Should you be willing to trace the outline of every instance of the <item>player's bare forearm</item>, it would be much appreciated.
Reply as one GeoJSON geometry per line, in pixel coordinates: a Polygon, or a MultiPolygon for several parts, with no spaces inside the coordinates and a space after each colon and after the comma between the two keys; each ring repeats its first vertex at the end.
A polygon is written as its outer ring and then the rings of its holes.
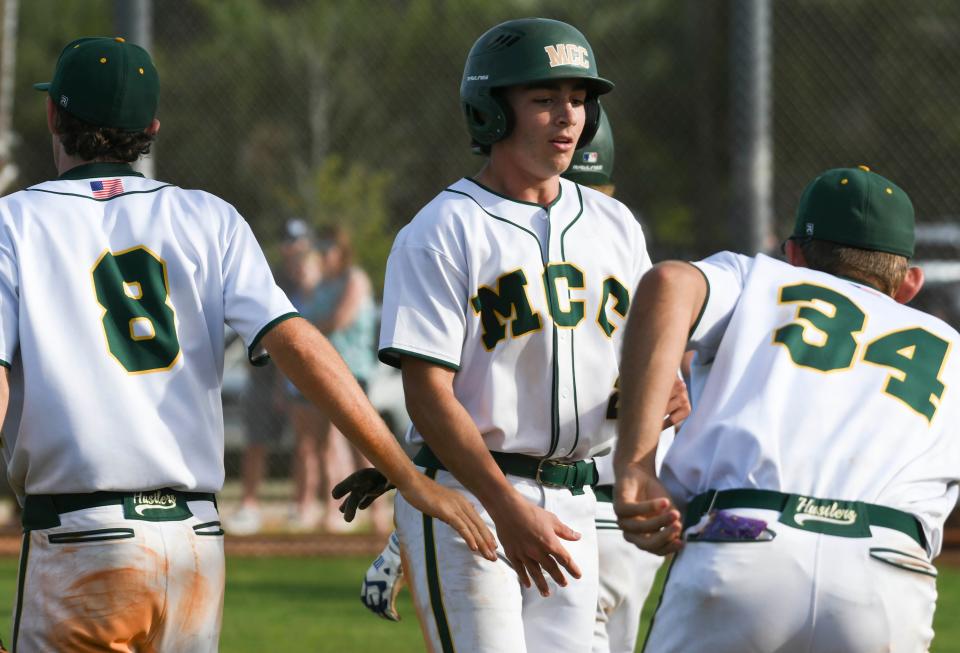
{"type": "Polygon", "coordinates": [[[505,504],[515,500],[522,500],[498,467],[486,447],[481,434],[467,411],[455,396],[453,389],[453,370],[412,357],[404,357],[402,368],[404,391],[408,413],[427,444],[444,465],[493,515],[505,504]]]}
{"type": "Polygon", "coordinates": [[[626,539],[649,552],[661,555],[677,551],[681,546],[682,523],[679,511],[675,510],[667,492],[655,477],[655,455],[665,413],[669,412],[677,381],[677,374],[690,330],[699,314],[706,297],[706,283],[699,271],[689,264],[673,261],[656,265],[641,280],[632,304],[624,337],[621,372],[620,416],[618,426],[618,442],[614,460],[616,481],[615,510],[626,539]]]}
{"type": "Polygon", "coordinates": [[[416,472],[399,446],[370,403],[349,369],[327,339],[302,318],[294,318],[281,323],[264,336],[263,344],[279,368],[306,398],[322,409],[353,444],[398,487],[405,485],[416,472]]]}
{"type": "Polygon", "coordinates": [[[453,392],[453,371],[418,359],[404,357],[402,369],[408,411],[417,429],[443,464],[486,508],[494,522],[506,557],[516,572],[521,583],[528,588],[534,583],[544,597],[550,593],[544,574],[544,570],[561,586],[568,584],[561,567],[577,579],[581,576],[580,570],[560,540],[578,540],[580,535],[565,525],[553,514],[526,501],[508,481],[491,456],[473,420],[453,392]]]}
{"type": "Polygon", "coordinates": [[[617,475],[627,466],[638,466],[650,474],[654,474],[654,460],[664,417],[667,412],[690,329],[698,316],[706,295],[706,283],[701,273],[689,264],[677,261],[668,261],[655,266],[642,278],[632,303],[624,336],[621,371],[620,406],[618,429],[618,441],[614,462],[617,475]]]}
{"type": "Polygon", "coordinates": [[[317,329],[301,318],[294,318],[278,324],[263,338],[263,343],[278,366],[304,396],[320,408],[346,437],[391,481],[410,503],[423,512],[443,520],[460,533],[470,547],[490,559],[495,559],[495,540],[471,504],[459,494],[434,483],[418,472],[370,403],[349,369],[329,342],[317,329]]]}

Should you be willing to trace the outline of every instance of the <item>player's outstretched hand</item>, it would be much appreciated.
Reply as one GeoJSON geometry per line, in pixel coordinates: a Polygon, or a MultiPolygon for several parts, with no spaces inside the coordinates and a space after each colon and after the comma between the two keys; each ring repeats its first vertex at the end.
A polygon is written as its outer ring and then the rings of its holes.
{"type": "Polygon", "coordinates": [[[369,467],[356,471],[336,485],[332,490],[332,495],[335,500],[346,496],[345,501],[340,505],[339,510],[344,516],[345,521],[351,522],[354,518],[358,509],[362,510],[367,508],[380,496],[394,487],[383,474],[373,467],[369,467]]]}
{"type": "Polygon", "coordinates": [[[489,560],[496,561],[496,540],[469,500],[456,491],[443,487],[425,476],[416,473],[410,486],[397,489],[411,505],[423,513],[441,520],[453,528],[463,538],[470,549],[479,553],[489,560]]]}
{"type": "Polygon", "coordinates": [[[518,498],[491,513],[497,528],[497,532],[506,557],[516,572],[522,585],[527,588],[531,587],[531,579],[543,596],[549,596],[549,587],[543,573],[544,569],[560,586],[566,586],[568,582],[560,568],[564,569],[573,577],[579,579],[582,573],[560,540],[577,541],[581,535],[562,523],[556,515],[518,498]]]}
{"type": "Polygon", "coordinates": [[[628,471],[617,478],[614,507],[620,527],[623,531],[625,539],[644,550],[657,555],[666,555],[678,551],[682,546],[682,520],[680,512],[675,508],[667,492],[656,478],[637,468],[628,468],[628,471]]]}
{"type": "Polygon", "coordinates": [[[686,385],[679,376],[675,381],[667,407],[666,416],[662,428],[665,429],[672,426],[677,427],[687,418],[691,411],[691,405],[686,385]]]}

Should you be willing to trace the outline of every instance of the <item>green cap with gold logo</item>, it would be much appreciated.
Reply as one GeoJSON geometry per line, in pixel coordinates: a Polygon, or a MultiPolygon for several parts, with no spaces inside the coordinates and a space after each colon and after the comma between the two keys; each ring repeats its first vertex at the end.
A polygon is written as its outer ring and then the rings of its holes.
{"type": "Polygon", "coordinates": [[[892,253],[910,258],[914,253],[914,229],[915,211],[909,196],[893,182],[871,171],[865,165],[854,168],[831,169],[819,175],[804,190],[797,209],[795,226],[791,237],[796,239],[809,238],[833,242],[862,249],[892,253]]]}
{"type": "Polygon", "coordinates": [[[159,76],[150,56],[144,49],[119,37],[86,37],[71,42],[60,52],[52,82],[34,84],[34,89],[46,91],[57,105],[74,116],[95,126],[116,128],[126,131],[139,131],[147,128],[155,117],[159,96],[159,76]]]}

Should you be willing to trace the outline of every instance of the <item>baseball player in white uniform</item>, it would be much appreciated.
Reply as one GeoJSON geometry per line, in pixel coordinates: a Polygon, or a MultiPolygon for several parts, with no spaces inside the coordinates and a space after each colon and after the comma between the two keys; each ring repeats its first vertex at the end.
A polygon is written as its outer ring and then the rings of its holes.
{"type": "Polygon", "coordinates": [[[381,361],[401,366],[414,441],[424,446],[414,459],[432,479],[469,497],[498,536],[500,559],[493,565],[471,553],[456,534],[398,498],[395,508],[403,564],[430,650],[505,653],[527,651],[590,651],[598,587],[594,496],[590,487],[597,479],[591,456],[609,448],[614,428],[606,413],[616,386],[620,337],[632,286],[649,264],[641,228],[625,206],[604,195],[560,178],[576,148],[590,142],[599,121],[598,97],[614,86],[599,76],[592,51],[584,36],[572,26],[545,18],[503,22],[480,37],[468,55],[460,95],[471,137],[490,157],[475,178],[463,178],[441,191],[398,235],[388,259],[380,345],[381,361]]]}
{"type": "MultiPolygon", "coordinates": [[[[598,484],[593,488],[597,501],[596,523],[599,558],[599,593],[595,618],[593,653],[631,653],[635,648],[641,612],[663,558],[643,551],[625,540],[617,524],[613,508],[613,471],[611,454],[595,458],[598,474],[598,484]]],[[[363,604],[374,614],[392,621],[401,619],[396,607],[396,599],[404,581],[398,536],[394,532],[388,539],[387,545],[366,571],[360,593],[363,604]]],[[[612,182],[614,155],[613,135],[606,113],[602,111],[596,135],[589,144],[575,151],[570,165],[562,177],[612,196],[614,189],[612,182]]],[[[361,470],[339,484],[335,493],[337,497],[351,493],[344,505],[345,516],[351,520],[355,509],[369,504],[387,487],[382,477],[370,470],[361,470]]],[[[608,418],[615,418],[616,406],[615,401],[608,406],[608,418]]],[[[668,445],[673,433],[672,428],[665,432],[663,450],[668,445]]],[[[675,419],[683,416],[675,411],[675,419]]]]}
{"type": "Polygon", "coordinates": [[[4,417],[3,446],[11,486],[22,500],[24,533],[13,629],[13,651],[166,651],[179,653],[217,651],[224,589],[223,537],[214,496],[224,481],[221,395],[224,324],[236,330],[248,345],[251,363],[265,363],[267,352],[306,395],[329,412],[351,438],[417,504],[454,524],[471,545],[493,558],[493,540],[467,501],[456,493],[427,482],[408,461],[328,342],[296,314],[276,284],[249,226],[232,206],[209,194],[141,177],[129,164],[147,152],[160,126],[155,117],[160,80],[148,52],[119,38],[84,38],[69,43],[60,54],[52,82],[37,86],[48,93],[46,112],[59,177],[0,199],[0,408],[4,417]]]}
{"type": "Polygon", "coordinates": [[[798,205],[795,229],[784,247],[789,264],[761,255],[753,258],[725,252],[696,263],[667,262],[646,275],[637,290],[624,347],[623,367],[637,372],[623,378],[617,472],[617,512],[628,537],[651,552],[677,552],[647,643],[646,651],[789,652],[927,651],[931,642],[937,571],[930,561],[940,552],[944,520],[955,504],[960,473],[959,402],[950,394],[960,387],[960,367],[954,349],[960,335],[939,319],[904,306],[922,286],[922,271],[907,266],[914,247],[914,208],[906,193],[888,179],[862,168],[827,170],[808,185],[798,205]],[[657,408],[666,402],[670,377],[684,349],[687,332],[706,376],[691,414],[666,456],[659,482],[653,472],[657,408]]]}

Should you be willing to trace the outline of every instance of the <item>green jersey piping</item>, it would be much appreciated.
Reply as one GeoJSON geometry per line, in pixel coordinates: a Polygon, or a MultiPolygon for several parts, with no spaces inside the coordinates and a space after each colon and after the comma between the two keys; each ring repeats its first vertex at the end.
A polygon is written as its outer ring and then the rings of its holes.
{"type": "Polygon", "coordinates": [[[544,259],[543,246],[536,234],[530,230],[507,219],[491,213],[475,198],[467,193],[449,188],[444,191],[456,194],[461,195],[470,199],[485,213],[489,216],[519,229],[530,235],[536,241],[541,254],[541,259],[546,263],[544,259]]]}
{"type": "MultiPolygon", "coordinates": [[[[444,605],[435,537],[434,522],[433,518],[423,513],[424,547],[424,555],[426,570],[429,600],[437,628],[442,653],[456,653],[444,605]]],[[[428,469],[424,471],[428,478],[435,481],[438,469],[428,469]]]]}
{"type": "Polygon", "coordinates": [[[261,366],[266,365],[269,360],[269,354],[262,356],[254,356],[254,352],[259,344],[261,339],[273,328],[282,322],[292,318],[300,317],[299,312],[290,312],[281,315],[268,322],[257,334],[251,343],[248,348],[248,358],[251,364],[255,366],[261,366]]]}
{"type": "MultiPolygon", "coordinates": [[[[555,320],[551,320],[552,326],[552,352],[551,415],[551,436],[550,449],[544,458],[551,458],[559,445],[560,433],[559,396],[558,332],[558,328],[555,320]]],[[[550,239],[552,228],[550,217],[550,207],[545,209],[547,216],[547,232],[545,252],[543,258],[544,270],[546,271],[550,256],[550,239]]],[[[546,291],[551,294],[555,292],[555,288],[551,287],[546,291]]],[[[561,254],[562,252],[562,236],[561,238],[561,254]]]]}
{"type": "Polygon", "coordinates": [[[648,625],[647,630],[644,636],[643,643],[641,649],[641,653],[648,653],[647,645],[655,623],[657,613],[662,605],[668,583],[675,564],[682,553],[682,551],[674,555],[668,567],[664,581],[658,598],[656,607],[648,625]]]}
{"type": "Polygon", "coordinates": [[[582,217],[583,211],[583,205],[582,196],[579,185],[576,186],[579,206],[579,211],[572,221],[567,225],[561,233],[560,243],[561,247],[561,256],[566,261],[564,241],[564,238],[568,230],[582,217]]]}
{"type": "MultiPolygon", "coordinates": [[[[469,198],[488,216],[517,228],[529,234],[537,242],[544,270],[548,266],[551,228],[550,212],[562,196],[562,183],[556,199],[546,206],[506,197],[469,178],[463,178],[484,190],[498,197],[517,203],[539,208],[547,212],[547,234],[546,243],[541,243],[537,235],[530,230],[507,219],[489,212],[477,199],[465,192],[447,187],[445,191],[469,198]]],[[[552,329],[552,347],[551,418],[551,434],[550,447],[545,458],[551,457],[559,446],[560,432],[559,401],[558,327],[554,322],[552,329]]],[[[575,422],[575,437],[572,452],[578,444],[580,432],[576,385],[574,335],[571,333],[571,371],[573,383],[575,422]]],[[[583,211],[582,193],[577,185],[579,210],[574,218],[561,232],[560,239],[561,257],[565,260],[564,238],[568,230],[582,217],[583,211]]],[[[388,364],[393,364],[381,356],[380,360],[388,364]]]]}
{"type": "Polygon", "coordinates": [[[554,206],[561,198],[563,194],[563,188],[561,183],[559,186],[558,196],[546,205],[539,204],[534,202],[530,202],[509,197],[491,189],[488,187],[472,178],[464,177],[463,179],[472,183],[491,194],[506,200],[520,204],[526,205],[548,210],[554,206]]]}
{"type": "MultiPolygon", "coordinates": [[[[573,396],[575,423],[575,438],[573,446],[571,448],[571,452],[575,450],[579,443],[580,428],[576,373],[575,342],[576,330],[571,330],[570,335],[571,370],[573,387],[573,396]]],[[[575,223],[582,217],[583,211],[583,207],[582,194],[579,185],[576,185],[579,207],[579,211],[572,221],[562,230],[560,238],[561,258],[566,261],[564,238],[566,234],[575,223]]]]}
{"type": "Polygon", "coordinates": [[[16,652],[25,593],[25,586],[29,556],[31,532],[27,531],[23,533],[23,537],[18,575],[18,580],[12,638],[12,650],[16,652]]]}
{"type": "Polygon", "coordinates": [[[85,199],[96,202],[106,202],[129,195],[140,194],[146,194],[153,193],[166,188],[176,187],[172,184],[166,184],[153,189],[140,191],[129,191],[107,198],[95,198],[80,194],[61,192],[36,188],[27,188],[26,191],[33,192],[38,192],[63,196],[75,197],[85,199]]]}
{"type": "Polygon", "coordinates": [[[695,332],[705,312],[710,296],[710,283],[708,278],[704,272],[697,266],[691,263],[689,264],[703,276],[706,286],[706,293],[700,310],[695,320],[688,333],[688,341],[695,332]]]}
{"type": "Polygon", "coordinates": [[[383,363],[396,368],[400,368],[400,356],[407,356],[423,360],[458,372],[461,366],[451,362],[420,353],[396,347],[388,347],[378,350],[378,359],[383,363]]]}

